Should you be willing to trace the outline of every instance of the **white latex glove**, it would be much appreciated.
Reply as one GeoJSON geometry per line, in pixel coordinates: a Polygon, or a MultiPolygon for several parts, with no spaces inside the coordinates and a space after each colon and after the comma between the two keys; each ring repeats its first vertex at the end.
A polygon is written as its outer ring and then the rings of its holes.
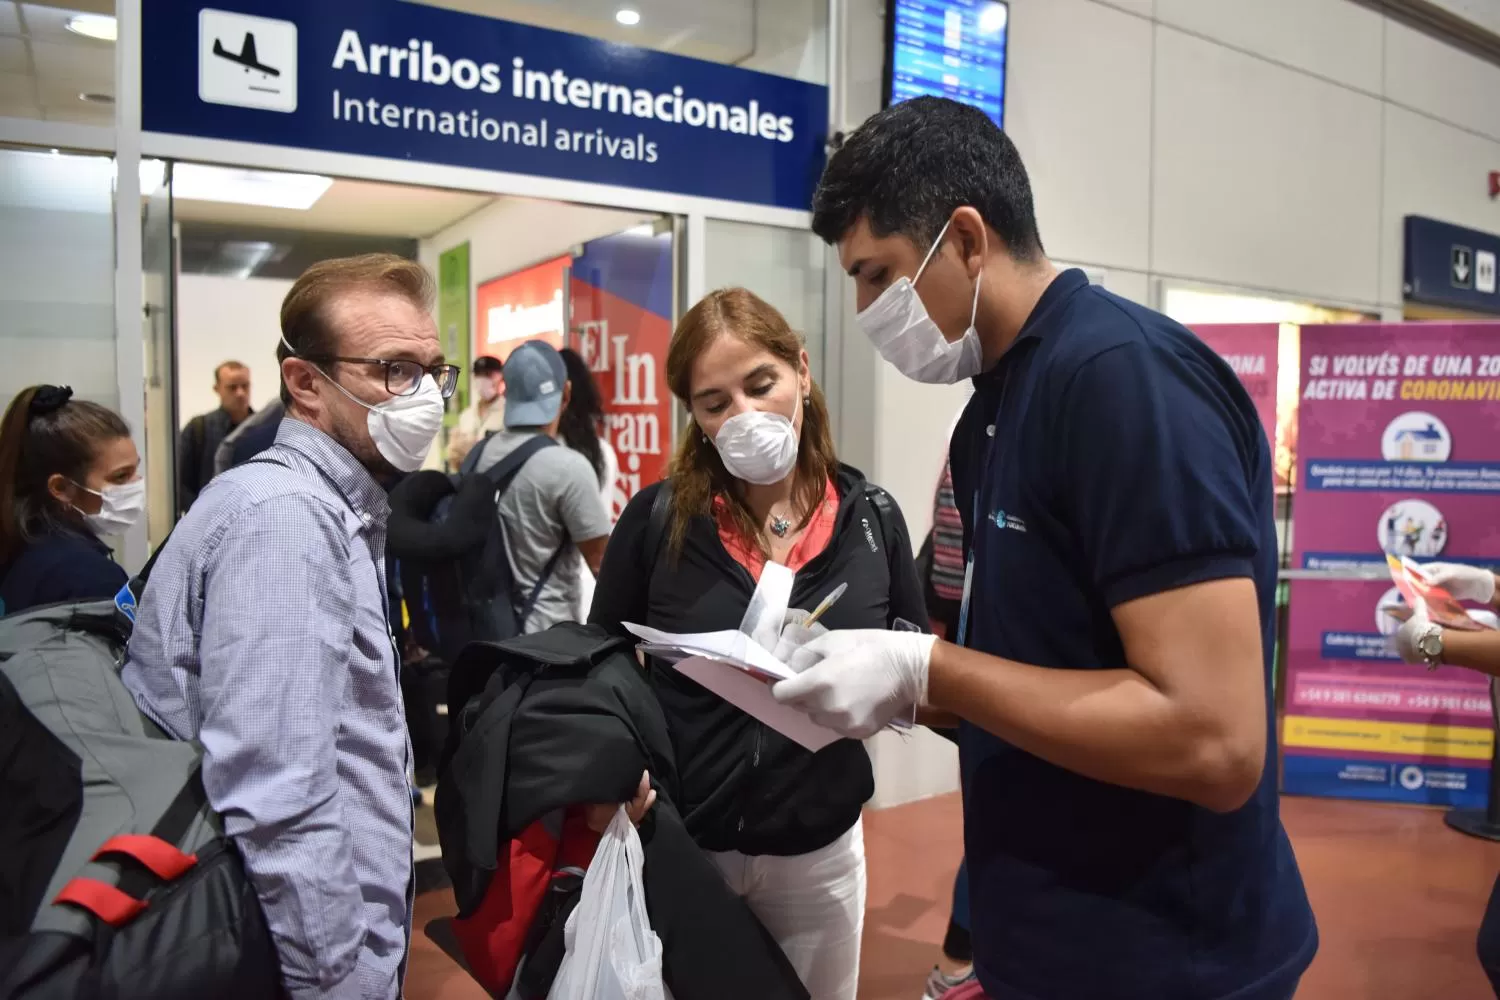
{"type": "MultiPolygon", "coordinates": [[[[782,630],[773,654],[775,658],[796,668],[796,664],[792,662],[797,651],[806,646],[819,636],[828,634],[827,628],[815,622],[809,627],[804,624],[812,613],[799,609],[791,609],[786,613],[782,630]]],[[[805,666],[810,662],[805,658],[799,658],[798,662],[805,666]]]]}
{"type": "Polygon", "coordinates": [[[1425,606],[1419,605],[1393,636],[1393,642],[1395,650],[1405,663],[1426,665],[1425,657],[1417,647],[1418,642],[1431,622],[1425,606]]]}
{"type": "Polygon", "coordinates": [[[780,702],[800,709],[815,722],[851,738],[862,739],[872,736],[898,716],[906,716],[926,698],[931,652],[937,637],[924,633],[877,630],[839,630],[818,638],[795,652],[791,665],[800,675],[773,685],[772,694],[780,702]]]}
{"type": "Polygon", "coordinates": [[[1496,593],[1496,576],[1489,570],[1462,564],[1435,562],[1420,566],[1431,583],[1445,590],[1458,600],[1467,600],[1490,605],[1496,593]]]}

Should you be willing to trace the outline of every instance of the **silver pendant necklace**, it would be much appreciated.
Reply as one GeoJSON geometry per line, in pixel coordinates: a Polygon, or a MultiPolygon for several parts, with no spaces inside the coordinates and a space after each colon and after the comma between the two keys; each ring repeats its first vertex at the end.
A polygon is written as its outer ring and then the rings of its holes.
{"type": "Polygon", "coordinates": [[[771,532],[779,538],[785,538],[791,527],[791,520],[786,517],[771,515],[769,522],[769,527],[771,532]]]}

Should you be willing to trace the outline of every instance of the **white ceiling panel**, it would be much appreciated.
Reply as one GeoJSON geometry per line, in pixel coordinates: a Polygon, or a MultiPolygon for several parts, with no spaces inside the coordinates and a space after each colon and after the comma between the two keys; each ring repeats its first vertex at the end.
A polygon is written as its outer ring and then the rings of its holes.
{"type": "Polygon", "coordinates": [[[25,74],[30,72],[30,61],[28,57],[26,43],[21,38],[0,36],[0,73],[7,74],[25,74]]]}
{"type": "Polygon", "coordinates": [[[721,62],[737,61],[750,55],[754,48],[756,0],[631,0],[628,4],[642,16],[638,25],[625,27],[615,22],[615,13],[623,4],[618,0],[412,0],[419,3],[563,31],[721,62]]]}
{"type": "Polygon", "coordinates": [[[176,218],[191,221],[260,226],[322,232],[419,238],[432,235],[493,201],[492,196],[464,192],[338,179],[310,209],[303,211],[175,199],[172,207],[176,218]]]}
{"type": "Polygon", "coordinates": [[[86,12],[108,14],[114,14],[116,9],[114,0],[66,0],[62,3],[55,0],[34,0],[29,6],[35,6],[59,8],[70,13],[75,12],[86,12]]]}
{"type": "Polygon", "coordinates": [[[64,83],[76,93],[86,91],[112,93],[114,88],[114,74],[113,59],[102,59],[99,53],[84,47],[34,41],[29,44],[39,82],[45,87],[64,83]]]}
{"type": "Polygon", "coordinates": [[[43,109],[42,117],[46,120],[74,124],[112,127],[115,123],[113,107],[92,105],[75,101],[70,104],[61,104],[48,106],[43,109]]]}
{"type": "Polygon", "coordinates": [[[32,77],[26,73],[16,73],[0,72],[0,101],[13,101],[18,100],[35,101],[35,90],[32,77]]]}
{"type": "Polygon", "coordinates": [[[33,101],[23,95],[14,95],[0,92],[0,117],[9,117],[27,119],[39,119],[43,117],[41,110],[33,101]]]}

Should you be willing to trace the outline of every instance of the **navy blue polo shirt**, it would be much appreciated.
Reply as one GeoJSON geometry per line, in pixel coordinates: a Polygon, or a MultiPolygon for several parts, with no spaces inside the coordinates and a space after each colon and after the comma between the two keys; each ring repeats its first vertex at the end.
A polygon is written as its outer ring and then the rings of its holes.
{"type": "Polygon", "coordinates": [[[955,494],[975,560],[967,646],[1008,659],[1054,669],[1113,669],[1127,665],[1110,609],[1133,599],[1215,578],[1254,578],[1264,630],[1268,731],[1266,769],[1255,797],[1235,813],[1219,814],[1180,800],[1106,784],[1047,763],[969,724],[960,732],[974,958],[984,989],[995,1000],[1284,1000],[1316,952],[1316,928],[1291,848],[1278,816],[1274,721],[1269,695],[1274,643],[1277,560],[1271,455],[1254,406],[1229,366],[1180,324],[1089,284],[1083,272],[1070,269],[1052,282],[1002,363],[975,381],[976,391],[954,434],[951,457],[955,494]]]}

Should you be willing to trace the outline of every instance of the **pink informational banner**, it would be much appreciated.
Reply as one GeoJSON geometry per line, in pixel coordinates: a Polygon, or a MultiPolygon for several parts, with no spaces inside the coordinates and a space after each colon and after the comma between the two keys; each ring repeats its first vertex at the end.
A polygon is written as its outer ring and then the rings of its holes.
{"type": "Polygon", "coordinates": [[[1404,664],[1391,651],[1389,637],[1399,623],[1382,608],[1402,601],[1386,572],[1386,552],[1424,562],[1440,559],[1500,568],[1500,324],[1423,323],[1303,326],[1293,565],[1305,569],[1372,573],[1372,581],[1294,580],[1290,598],[1283,753],[1284,790],[1293,793],[1473,806],[1484,805],[1492,736],[1488,681],[1477,673],[1447,666],[1432,672],[1404,664]]]}
{"type": "MultiPolygon", "coordinates": [[[[1194,333],[1227,362],[1240,379],[1253,401],[1268,438],[1276,466],[1276,486],[1284,491],[1289,484],[1295,428],[1295,404],[1278,408],[1278,367],[1283,326],[1275,323],[1253,324],[1199,324],[1191,327],[1194,333]]],[[[1288,336],[1295,336],[1295,327],[1288,327],[1288,336]]]]}

